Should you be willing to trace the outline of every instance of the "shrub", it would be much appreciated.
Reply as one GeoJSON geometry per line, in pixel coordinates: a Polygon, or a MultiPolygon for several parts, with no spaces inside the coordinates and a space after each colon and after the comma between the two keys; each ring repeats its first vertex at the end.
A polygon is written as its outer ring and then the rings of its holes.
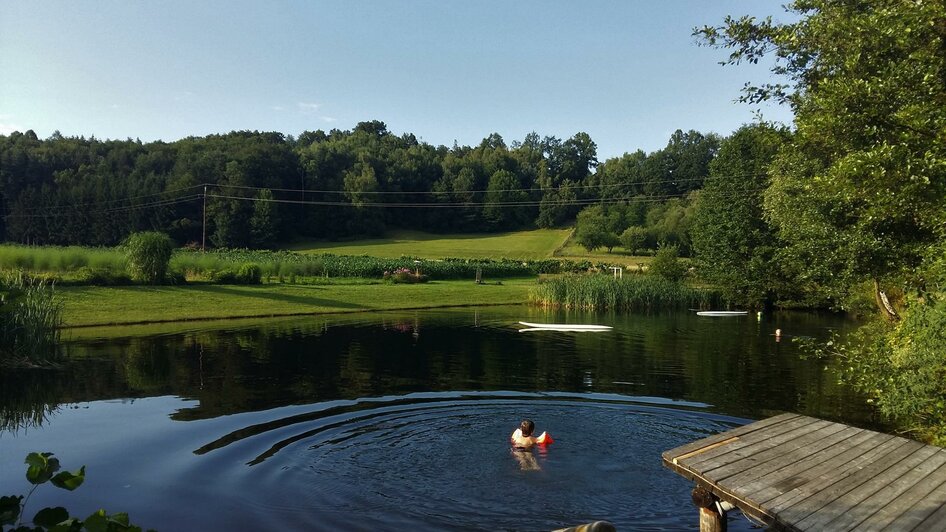
{"type": "Polygon", "coordinates": [[[73,284],[96,286],[121,286],[133,284],[132,278],[123,272],[116,272],[108,268],[94,268],[86,266],[78,269],[75,276],[73,284]]]}
{"type": "Polygon", "coordinates": [[[134,278],[149,284],[159,284],[164,283],[173,249],[172,242],[166,234],[157,232],[141,232],[130,235],[123,244],[127,254],[129,268],[134,278]]]}
{"type": "Polygon", "coordinates": [[[678,247],[674,245],[661,244],[654,258],[649,265],[648,272],[652,275],[663,278],[667,280],[677,282],[682,280],[686,274],[686,264],[679,259],[678,247]]]}
{"type": "Polygon", "coordinates": [[[407,268],[400,268],[392,272],[385,271],[383,275],[383,279],[396,283],[412,284],[419,283],[424,283],[428,281],[428,276],[418,273],[416,274],[407,268]]]}
{"type": "Polygon", "coordinates": [[[220,270],[211,270],[207,272],[209,277],[214,283],[221,284],[238,284],[237,279],[236,272],[230,269],[224,269],[220,270]]]}
{"type": "Polygon", "coordinates": [[[252,263],[242,264],[236,274],[236,279],[239,284],[254,285],[261,283],[262,274],[262,270],[259,265],[252,263]]]}
{"type": "Polygon", "coordinates": [[[620,236],[621,245],[630,253],[634,254],[635,250],[642,249],[646,246],[649,236],[647,229],[639,226],[629,226],[620,236]]]}

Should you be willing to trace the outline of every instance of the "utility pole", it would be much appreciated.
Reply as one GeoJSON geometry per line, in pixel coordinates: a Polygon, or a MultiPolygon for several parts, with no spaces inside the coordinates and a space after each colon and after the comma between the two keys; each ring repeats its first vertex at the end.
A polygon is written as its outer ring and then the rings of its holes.
{"type": "Polygon", "coordinates": [[[202,235],[202,243],[201,248],[202,252],[205,251],[206,235],[206,205],[207,189],[207,185],[204,185],[203,194],[203,212],[202,235]]]}

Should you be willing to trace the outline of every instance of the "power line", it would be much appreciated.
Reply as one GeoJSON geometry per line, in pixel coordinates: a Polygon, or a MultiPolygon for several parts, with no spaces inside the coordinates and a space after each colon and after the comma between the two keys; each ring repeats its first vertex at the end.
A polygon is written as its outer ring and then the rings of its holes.
{"type": "MultiPolygon", "coordinates": [[[[638,195],[628,198],[607,198],[599,196],[590,198],[507,201],[480,201],[392,202],[370,201],[364,202],[284,199],[251,197],[206,193],[208,187],[227,188],[249,190],[267,190],[281,192],[331,193],[361,196],[376,195],[399,195],[414,194],[435,195],[441,197],[463,194],[537,191],[551,189],[524,189],[478,190],[455,192],[435,192],[431,191],[409,192],[372,191],[359,192],[339,191],[323,191],[300,189],[287,189],[206,183],[169,190],[164,192],[140,195],[127,198],[77,204],[59,205],[25,208],[26,213],[6,214],[1,218],[40,218],[113,213],[139,209],[171,206],[207,197],[245,201],[259,201],[286,204],[324,206],[386,208],[463,208],[493,206],[498,207],[534,207],[542,205],[567,206],[586,206],[598,204],[610,205],[626,203],[656,203],[686,197],[691,191],[675,194],[653,195],[638,195]],[[193,194],[149,202],[91,210],[79,208],[91,206],[105,206],[115,203],[176,193],[204,187],[205,194],[193,194]]],[[[586,189],[610,187],[631,187],[641,185],[637,183],[621,183],[617,184],[585,185],[570,187],[577,189],[586,189]]],[[[721,197],[737,197],[749,192],[761,191],[766,187],[756,187],[729,194],[721,197]]],[[[704,178],[690,178],[690,179],[655,181],[648,184],[671,183],[700,180],[704,178]]],[[[757,177],[765,174],[744,174],[712,177],[757,177]]]]}
{"type": "MultiPolygon", "coordinates": [[[[520,192],[542,192],[562,188],[496,189],[478,189],[463,191],[371,191],[355,192],[335,190],[303,189],[259,187],[244,185],[203,183],[195,185],[171,189],[166,191],[95,202],[75,203],[63,205],[52,205],[20,208],[20,214],[6,214],[3,218],[15,217],[17,218],[30,217],[29,213],[39,211],[43,213],[37,216],[52,216],[55,211],[73,211],[81,207],[106,207],[113,204],[154,197],[163,196],[200,188],[214,187],[223,189],[268,190],[275,192],[321,194],[355,194],[365,196],[401,195],[448,196],[459,194],[470,194],[520,192]]],[[[641,187],[649,185],[698,181],[705,181],[708,177],[650,181],[646,183],[620,183],[589,185],[572,185],[567,188],[571,190],[583,190],[626,187],[641,187]]],[[[749,173],[729,176],[711,176],[715,178],[731,178],[756,177],[766,175],[749,173]]],[[[306,204],[321,205],[336,205],[349,204],[345,202],[314,202],[306,204]]],[[[148,203],[129,205],[128,208],[153,206],[157,203],[148,203]]],[[[637,201],[643,196],[647,201],[660,196],[649,196],[637,195],[637,201]]],[[[463,203],[463,205],[485,205],[486,201],[477,203],[463,203]]],[[[160,201],[176,201],[178,198],[167,198],[160,201]]],[[[683,195],[662,196],[669,199],[683,195]]],[[[461,202],[449,202],[455,206],[461,202]]],[[[283,203],[290,203],[288,199],[283,203]]]]}
{"type": "MultiPolygon", "coordinates": [[[[649,181],[645,183],[633,182],[585,185],[574,184],[566,188],[575,190],[594,189],[614,187],[641,187],[659,184],[673,184],[699,181],[704,182],[710,178],[728,178],[759,177],[767,175],[763,173],[748,173],[725,176],[710,176],[649,181]]],[[[458,193],[468,194],[478,193],[501,192],[542,192],[562,188],[562,186],[547,188],[540,187],[507,189],[479,189],[459,191],[371,191],[357,192],[358,194],[371,195],[439,195],[458,193]]],[[[349,194],[349,191],[339,190],[305,189],[261,187],[248,185],[216,184],[207,183],[207,186],[222,188],[257,190],[269,190],[273,192],[330,194],[349,194]]]]}
{"type": "MultiPolygon", "coordinates": [[[[673,199],[681,199],[690,193],[629,198],[587,198],[575,199],[508,201],[486,202],[437,202],[431,203],[409,202],[361,202],[339,201],[299,200],[254,197],[250,196],[235,196],[219,194],[208,194],[206,197],[224,199],[285,204],[323,206],[385,208],[460,208],[493,206],[498,207],[535,207],[543,205],[568,206],[588,206],[602,204],[608,205],[632,203],[661,203],[673,199]]],[[[742,190],[728,194],[718,195],[723,198],[734,198],[744,196],[747,192],[764,190],[764,186],[751,190],[742,190]]]]}
{"type": "Polygon", "coordinates": [[[4,216],[4,218],[51,218],[81,215],[104,214],[129,211],[139,209],[157,207],[163,207],[192,201],[201,198],[201,194],[194,194],[188,196],[128,206],[117,207],[108,209],[90,210],[82,210],[76,209],[72,212],[48,212],[40,214],[9,214],[4,216]]]}
{"type": "Polygon", "coordinates": [[[39,210],[47,208],[64,209],[73,209],[78,207],[99,206],[145,198],[168,195],[205,186],[202,184],[159,192],[109,200],[104,200],[95,202],[77,203],[73,203],[66,205],[61,205],[45,207],[28,207],[24,209],[26,211],[39,210]]]}

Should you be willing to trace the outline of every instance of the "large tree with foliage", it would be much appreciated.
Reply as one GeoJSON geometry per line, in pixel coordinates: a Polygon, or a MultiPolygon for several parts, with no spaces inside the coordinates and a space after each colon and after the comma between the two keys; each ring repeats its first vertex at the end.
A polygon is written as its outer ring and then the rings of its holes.
{"type": "Polygon", "coordinates": [[[797,135],[776,160],[766,201],[766,211],[790,246],[784,258],[796,265],[801,276],[840,297],[850,287],[862,281],[871,281],[880,287],[922,282],[915,276],[926,248],[944,235],[946,184],[946,7],[943,3],[914,0],[847,1],[829,0],[798,0],[787,7],[801,17],[797,22],[783,24],[746,17],[726,20],[722,27],[708,27],[699,31],[708,44],[732,48],[728,63],[754,62],[772,51],[779,58],[774,71],[787,79],[785,84],[749,86],[743,98],[752,103],[776,97],[790,104],[795,112],[797,135]]]}
{"type": "Polygon", "coordinates": [[[787,131],[763,124],[742,127],[722,142],[718,155],[710,164],[710,173],[696,203],[695,218],[690,230],[694,254],[700,275],[723,291],[729,299],[740,304],[757,307],[771,305],[783,290],[779,265],[775,260],[779,244],[775,231],[763,217],[763,194],[769,184],[768,167],[780,148],[789,138],[787,131]]]}
{"type": "Polygon", "coordinates": [[[773,162],[772,184],[765,198],[766,212],[788,245],[782,260],[796,269],[800,279],[837,297],[859,286],[872,285],[878,307],[893,323],[875,323],[862,336],[863,342],[833,349],[850,358],[853,370],[866,372],[854,381],[875,396],[884,411],[908,428],[946,440],[946,418],[928,415],[930,407],[941,412],[946,362],[942,338],[927,332],[946,328],[945,288],[939,267],[946,237],[946,4],[938,1],[910,0],[797,0],[786,7],[798,17],[797,22],[775,23],[770,19],[728,18],[722,26],[698,30],[708,44],[732,49],[728,63],[753,62],[772,52],[777,58],[775,69],[788,83],[747,87],[744,99],[750,103],[775,98],[788,102],[795,112],[796,135],[773,162]],[[889,301],[885,293],[896,286],[903,299],[889,301]],[[915,394],[894,393],[907,385],[915,394]]]}

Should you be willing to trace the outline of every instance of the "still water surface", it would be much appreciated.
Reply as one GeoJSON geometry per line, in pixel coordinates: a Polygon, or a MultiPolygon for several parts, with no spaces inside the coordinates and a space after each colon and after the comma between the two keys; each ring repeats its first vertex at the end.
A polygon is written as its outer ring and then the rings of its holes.
{"type": "MultiPolygon", "coordinates": [[[[839,385],[831,362],[803,360],[790,336],[825,338],[850,326],[835,316],[797,313],[764,317],[702,318],[688,312],[656,315],[564,314],[523,307],[490,308],[311,317],[302,319],[131,328],[116,332],[72,331],[64,348],[73,362],[65,372],[4,375],[0,395],[7,418],[48,405],[44,420],[10,419],[0,433],[0,493],[27,492],[22,459],[28,451],[54,451],[67,469],[88,465],[87,484],[71,494],[48,488],[36,492],[30,506],[63,505],[83,516],[104,505],[109,511],[128,511],[136,524],[166,530],[315,530],[486,529],[545,530],[604,518],[627,530],[696,530],[696,512],[689,501],[690,484],[660,466],[661,451],[763,417],[788,410],[870,427],[873,422],[861,399],[839,385]],[[557,440],[550,448],[519,456],[509,450],[508,436],[524,416],[557,440]],[[605,333],[518,332],[517,320],[608,324],[615,328],[605,333]],[[789,336],[776,341],[776,327],[789,336]]],[[[734,512],[732,530],[749,530],[750,524],[734,512]]]]}

